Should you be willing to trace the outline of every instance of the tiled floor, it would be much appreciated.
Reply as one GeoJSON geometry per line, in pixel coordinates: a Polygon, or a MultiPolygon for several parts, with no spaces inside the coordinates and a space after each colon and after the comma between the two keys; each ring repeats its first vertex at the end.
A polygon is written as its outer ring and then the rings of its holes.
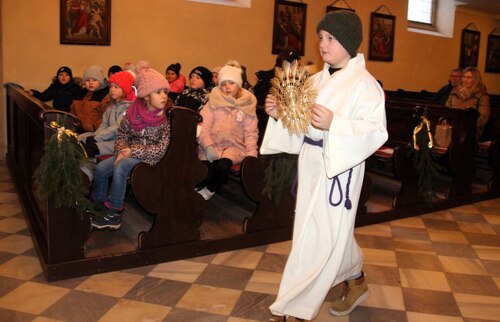
{"type": "MultiPolygon", "coordinates": [[[[4,163],[0,163],[0,321],[227,321],[231,322],[264,321],[269,317],[268,307],[276,295],[283,267],[290,248],[290,242],[286,242],[197,258],[49,283],[45,282],[14,188],[4,163]]],[[[328,296],[316,321],[346,321],[471,322],[500,321],[500,199],[498,199],[416,217],[356,229],[357,239],[365,253],[365,270],[369,283],[370,297],[348,317],[334,318],[328,314],[327,308],[334,295],[328,296]]]]}

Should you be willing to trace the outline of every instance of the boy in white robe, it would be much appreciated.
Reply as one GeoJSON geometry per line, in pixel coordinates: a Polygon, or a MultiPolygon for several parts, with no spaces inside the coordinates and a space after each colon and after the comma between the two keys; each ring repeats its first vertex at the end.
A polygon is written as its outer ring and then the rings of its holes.
{"type": "Polygon", "coordinates": [[[330,313],[337,316],[347,315],[368,296],[368,286],[362,271],[363,255],[354,237],[354,223],[363,181],[365,160],[387,140],[384,94],[378,83],[365,68],[364,55],[355,53],[362,40],[362,27],[360,19],[355,13],[343,10],[328,13],[318,24],[319,50],[325,63],[322,71],[312,76],[318,95],[312,110],[312,123],[305,135],[290,135],[277,118],[276,98],[270,94],[266,99],[265,108],[270,117],[261,149],[261,154],[286,153],[299,153],[298,172],[298,187],[292,248],[283,275],[277,299],[270,307],[272,314],[280,320],[309,320],[314,319],[330,288],[343,283],[344,291],[341,297],[335,300],[330,308],[330,313]]]}

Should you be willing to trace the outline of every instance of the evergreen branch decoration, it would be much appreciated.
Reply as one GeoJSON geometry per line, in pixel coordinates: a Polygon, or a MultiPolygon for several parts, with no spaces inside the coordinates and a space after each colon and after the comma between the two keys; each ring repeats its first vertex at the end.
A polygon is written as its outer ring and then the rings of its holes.
{"type": "Polygon", "coordinates": [[[86,197],[89,191],[88,187],[83,184],[83,179],[80,167],[83,166],[93,167],[93,165],[88,159],[84,149],[78,141],[76,133],[59,125],[58,123],[53,121],[49,125],[57,131],[46,143],[44,149],[45,152],[41,159],[39,167],[36,170],[34,175],[38,193],[42,199],[53,198],[55,208],[76,206],[78,214],[83,214],[86,209],[91,209],[92,205],[86,197]]]}
{"type": "Polygon", "coordinates": [[[426,117],[427,116],[421,116],[422,122],[415,127],[413,134],[413,149],[409,150],[414,166],[418,174],[418,179],[417,183],[418,187],[418,192],[426,202],[431,202],[433,197],[435,196],[435,183],[437,179],[438,172],[443,168],[438,165],[432,152],[433,145],[433,139],[430,128],[430,123],[426,117]]]}
{"type": "Polygon", "coordinates": [[[297,172],[295,160],[278,155],[276,156],[271,156],[264,174],[264,188],[262,192],[265,195],[277,205],[279,205],[281,200],[281,196],[283,189],[290,187],[295,178],[297,172]]]}
{"type": "Polygon", "coordinates": [[[284,60],[282,68],[275,67],[275,76],[271,81],[271,92],[276,98],[276,106],[278,114],[278,118],[282,121],[284,127],[288,129],[289,134],[299,134],[308,132],[308,127],[311,122],[312,112],[311,110],[317,96],[317,92],[313,86],[313,82],[305,68],[300,68],[296,59],[291,64],[284,60]]]}

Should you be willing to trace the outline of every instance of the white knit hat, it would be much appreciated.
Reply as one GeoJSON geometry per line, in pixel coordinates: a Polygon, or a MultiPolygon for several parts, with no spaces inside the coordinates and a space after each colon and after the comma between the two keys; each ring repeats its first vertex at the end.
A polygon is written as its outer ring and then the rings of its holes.
{"type": "Polygon", "coordinates": [[[170,86],[168,81],[161,73],[149,67],[149,62],[141,61],[137,63],[135,71],[137,76],[136,75],[137,96],[142,98],[154,92],[164,88],[170,91],[170,86]]]}
{"type": "Polygon", "coordinates": [[[232,81],[236,83],[241,89],[243,83],[242,78],[242,70],[239,68],[228,65],[224,65],[221,69],[218,74],[218,81],[219,87],[220,87],[223,81],[232,81]]]}

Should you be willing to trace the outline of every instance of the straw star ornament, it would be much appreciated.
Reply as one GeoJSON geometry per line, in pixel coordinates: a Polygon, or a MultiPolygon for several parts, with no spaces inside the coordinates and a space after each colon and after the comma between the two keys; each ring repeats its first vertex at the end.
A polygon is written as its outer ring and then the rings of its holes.
{"type": "Polygon", "coordinates": [[[317,92],[314,87],[312,80],[306,70],[298,66],[297,60],[294,60],[291,64],[287,61],[284,62],[282,68],[275,67],[275,76],[271,81],[271,92],[276,98],[278,117],[282,122],[284,127],[287,128],[289,133],[298,135],[307,133],[311,122],[312,112],[312,108],[317,96],[317,92]]]}

